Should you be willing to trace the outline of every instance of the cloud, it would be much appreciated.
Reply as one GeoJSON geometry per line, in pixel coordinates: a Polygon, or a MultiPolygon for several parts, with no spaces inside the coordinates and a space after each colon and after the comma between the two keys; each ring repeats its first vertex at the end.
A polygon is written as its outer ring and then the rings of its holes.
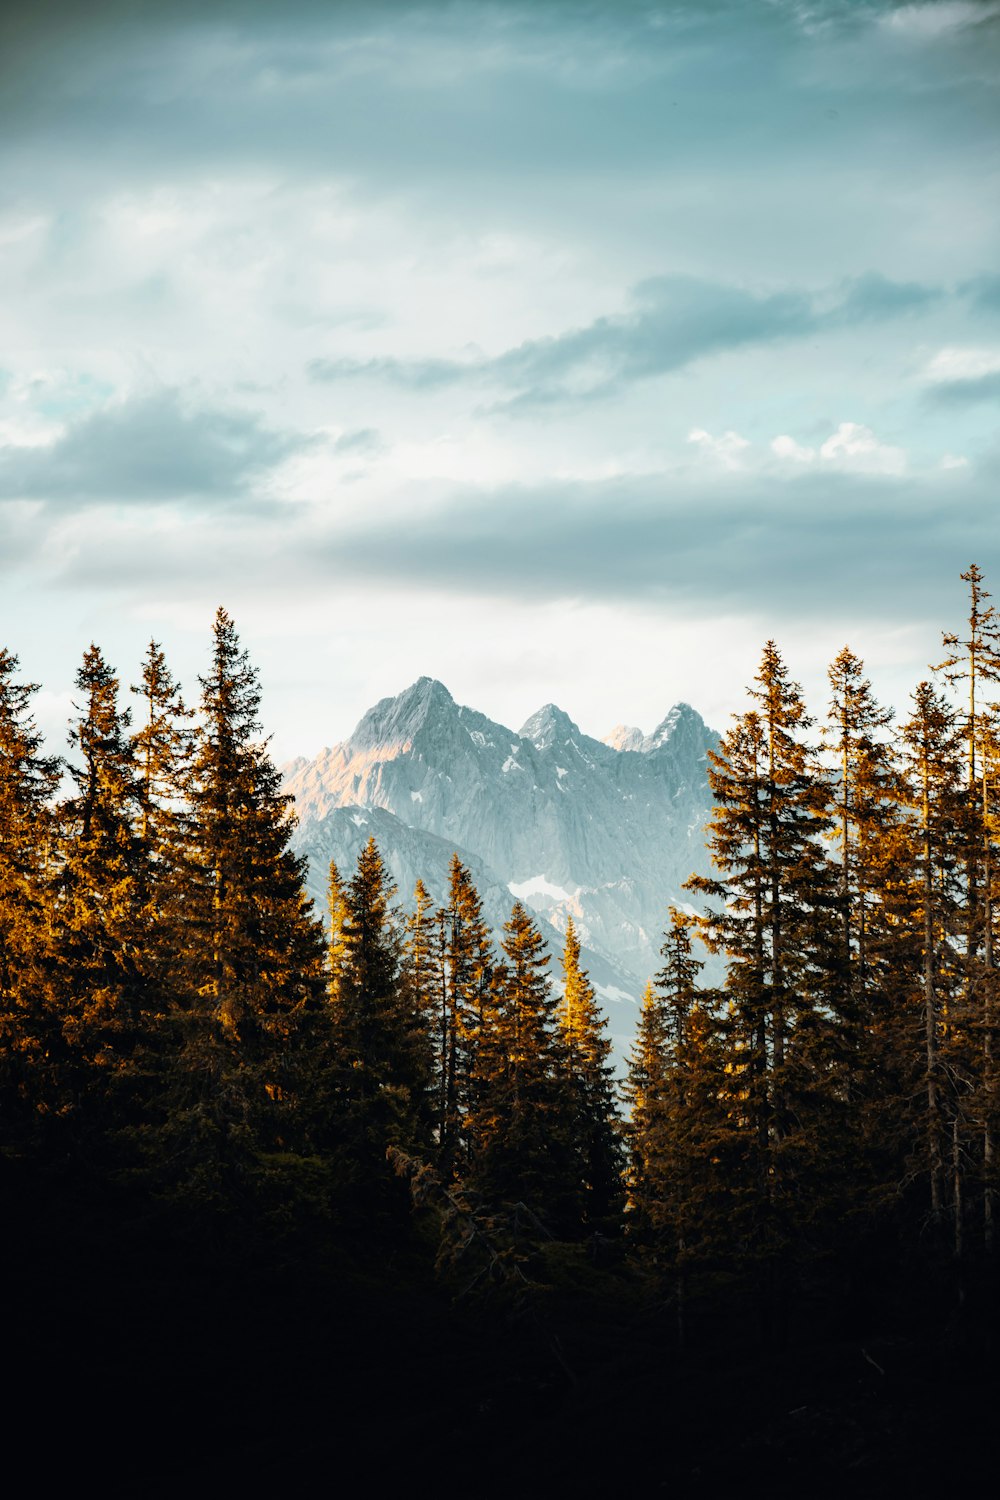
{"type": "Polygon", "coordinates": [[[365,360],[353,358],[315,358],[307,364],[306,371],[311,380],[320,383],[332,383],[362,379],[371,379],[414,391],[428,390],[455,384],[468,374],[475,374],[484,368],[482,362],[462,362],[444,359],[405,360],[391,357],[380,357],[365,360]]]}
{"type": "Polygon", "coordinates": [[[962,294],[968,297],[975,311],[1000,312],[1000,274],[992,273],[984,273],[962,283],[959,289],[962,294]]]}
{"type": "Polygon", "coordinates": [[[704,358],[752,346],[762,346],[921,311],[942,296],[938,288],[898,282],[872,272],[815,293],[792,291],[764,293],[689,276],[662,276],[641,281],[632,291],[629,310],[622,315],[605,315],[580,328],[549,337],[527,341],[491,358],[477,354],[464,359],[316,358],[306,368],[314,381],[331,382],[371,379],[416,392],[462,384],[496,388],[509,394],[496,405],[507,411],[610,396],[639,381],[678,371],[704,358]]]}
{"type": "Polygon", "coordinates": [[[928,386],[927,395],[930,400],[942,405],[966,405],[1000,398],[1000,349],[979,347],[948,347],[939,351],[924,368],[923,377],[928,386]]]}
{"type": "Polygon", "coordinates": [[[922,590],[961,570],[973,556],[995,577],[1000,571],[991,477],[963,467],[961,511],[954,507],[956,472],[930,471],[919,478],[903,475],[854,424],[842,424],[830,442],[829,457],[794,473],[696,472],[619,479],[598,483],[511,485],[489,491],[457,490],[447,504],[412,518],[406,527],[368,522],[317,545],[316,566],[384,582],[420,580],[424,589],[520,599],[555,599],[613,603],[660,602],[692,614],[758,612],[778,619],[843,614],[845,597],[860,615],[913,618],[922,590]]]}
{"type": "Polygon", "coordinates": [[[268,471],[314,442],[309,436],[272,430],[249,412],[194,407],[170,389],[111,405],[67,427],[60,436],[47,445],[0,446],[0,499],[37,499],[55,502],[153,502],[190,498],[232,500],[268,471]]]}
{"type": "Polygon", "coordinates": [[[870,428],[862,424],[844,420],[818,448],[802,445],[789,435],[783,433],[772,440],[770,447],[774,455],[784,463],[799,466],[810,466],[854,474],[899,476],[906,472],[908,458],[904,449],[881,442],[870,428]]]}
{"type": "Polygon", "coordinates": [[[772,451],[779,459],[792,461],[801,464],[813,463],[816,459],[817,453],[815,448],[801,445],[788,435],[779,435],[773,439],[770,446],[772,451]]]}
{"type": "Polygon", "coordinates": [[[980,377],[943,382],[933,387],[929,394],[933,400],[939,403],[961,405],[1000,400],[1000,370],[980,377]]]}
{"type": "Polygon", "coordinates": [[[952,34],[993,21],[1000,15],[1000,4],[982,0],[925,0],[925,3],[905,4],[892,9],[880,19],[880,23],[889,33],[917,43],[936,43],[952,34]]]}
{"type": "Polygon", "coordinates": [[[386,452],[386,444],[377,428],[363,428],[344,432],[334,441],[333,450],[336,455],[348,454],[360,457],[372,457],[386,452]]]}
{"type": "Polygon", "coordinates": [[[696,445],[704,452],[716,459],[725,469],[740,469],[743,455],[750,446],[749,441],[734,431],[728,431],[717,439],[704,429],[693,429],[688,436],[688,442],[696,445]]]}
{"type": "Polygon", "coordinates": [[[834,434],[824,442],[819,451],[819,458],[846,472],[855,473],[902,475],[906,467],[906,454],[902,449],[881,443],[869,428],[861,424],[842,421],[834,434]]]}
{"type": "Polygon", "coordinates": [[[886,319],[924,310],[941,300],[943,293],[941,289],[912,282],[897,282],[873,270],[842,283],[838,290],[840,294],[823,320],[828,327],[850,327],[870,321],[886,319]]]}

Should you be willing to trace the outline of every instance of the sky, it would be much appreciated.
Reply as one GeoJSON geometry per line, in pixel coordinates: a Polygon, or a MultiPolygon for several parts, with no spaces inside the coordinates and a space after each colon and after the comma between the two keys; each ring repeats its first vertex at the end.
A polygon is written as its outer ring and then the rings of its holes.
{"type": "Polygon", "coordinates": [[[226,606],[262,678],[264,719],[278,761],[343,739],[367,707],[425,674],[513,729],[549,700],[598,737],[620,721],[650,730],[679,699],[724,729],[772,637],[820,715],[828,663],[845,643],[863,657],[880,697],[900,708],[966,610],[960,573],[975,560],[1000,599],[1000,0],[632,3],[628,0],[431,3],[54,3],[0,20],[0,643],[18,654],[51,748],[61,748],[83,651],[94,640],[128,687],[153,637],[194,699],[217,605],[226,606]]]}

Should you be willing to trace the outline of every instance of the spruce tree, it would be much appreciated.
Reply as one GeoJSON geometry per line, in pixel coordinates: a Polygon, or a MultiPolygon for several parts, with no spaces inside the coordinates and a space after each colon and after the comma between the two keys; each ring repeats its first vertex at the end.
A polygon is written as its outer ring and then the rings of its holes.
{"type": "Polygon", "coordinates": [[[404,973],[404,929],[394,904],[395,890],[373,837],[361,851],[354,876],[340,893],[345,904],[337,985],[331,1007],[333,1064],[336,1083],[336,1130],[351,1150],[358,1188],[379,1192],[386,1176],[385,1155],[388,1145],[427,1151],[430,1141],[432,1058],[428,1019],[421,997],[404,973]]]}
{"type": "MultiPolygon", "coordinates": [[[[913,975],[911,1034],[914,1062],[922,1055],[922,1107],[919,1118],[922,1163],[929,1189],[931,1221],[941,1224],[946,1206],[949,1147],[956,1132],[961,1133],[965,1087],[962,1048],[968,1018],[961,1005],[963,968],[955,940],[961,925],[961,877],[964,824],[962,773],[962,729],[950,704],[929,682],[921,682],[913,694],[913,712],[902,728],[904,762],[907,774],[907,795],[912,813],[909,911],[903,924],[914,936],[920,970],[913,975]]],[[[955,1233],[960,1236],[963,1215],[960,1174],[953,1160],[952,1189],[955,1233]]]]}
{"type": "Polygon", "coordinates": [[[349,908],[344,884],[335,861],[331,859],[328,871],[327,898],[328,933],[326,966],[328,997],[335,1007],[341,996],[346,964],[347,944],[345,933],[349,915],[349,908]]]}
{"type": "Polygon", "coordinates": [[[196,952],[198,992],[209,999],[224,1030],[249,1042],[263,1030],[278,1036],[314,1005],[321,991],[322,931],[303,888],[305,861],[290,850],[292,828],[288,797],[280,792],[280,777],[260,736],[258,675],[240,644],[231,618],[221,607],[215,617],[211,667],[199,680],[203,694],[191,779],[195,852],[205,914],[196,952]]]}
{"type": "Polygon", "coordinates": [[[0,647],[0,1109],[7,1131],[19,1135],[33,1127],[46,1092],[42,1077],[55,1042],[50,1032],[56,1021],[50,1004],[49,925],[47,881],[51,862],[52,826],[51,801],[59,781],[60,761],[46,755],[28,704],[39,685],[17,681],[18,657],[0,647]]]}
{"type": "Polygon", "coordinates": [[[649,1245],[655,1242],[663,1222],[668,1180],[669,1162],[666,1137],[669,1030],[665,1002],[649,979],[643,992],[636,1035],[628,1060],[625,1093],[629,1106],[629,1117],[626,1132],[628,1145],[626,1226],[629,1236],[638,1244],[649,1245]]]}
{"type": "Polygon", "coordinates": [[[733,1010],[729,1064],[744,1093],[745,1143],[757,1221],[753,1235],[759,1255],[784,1255],[804,1214],[812,1214],[828,1187],[823,1178],[824,1153],[832,1133],[844,1130],[831,1082],[840,1019],[834,1011],[836,889],[821,837],[829,830],[829,790],[805,733],[811,724],[798,684],[792,682],[775,644],[767,642],[751,694],[757,706],[737,718],[710,760],[709,778],[715,801],[708,835],[716,875],[692,878],[687,886],[722,904],[710,906],[699,926],[711,950],[727,955],[726,994],[733,1010]]]}
{"type": "Polygon", "coordinates": [[[323,1003],[323,932],[304,890],[304,861],[292,852],[289,799],[280,792],[280,777],[260,736],[258,675],[240,644],[232,619],[220,607],[214,622],[210,669],[201,679],[201,704],[190,777],[190,910],[182,959],[185,987],[193,999],[183,1024],[183,1051],[165,1107],[165,1150],[189,1176],[190,1189],[213,1201],[221,1194],[226,1202],[258,1167],[261,1152],[309,1150],[306,1099],[313,1096],[311,1070],[328,1013],[323,1003]]]}
{"type": "Polygon", "coordinates": [[[856,1206],[893,1191],[900,1178],[898,1148],[907,1088],[894,1035],[895,1018],[907,1003],[897,921],[901,871],[906,855],[902,784],[896,749],[887,736],[894,714],[878,704],[860,659],[845,646],[828,670],[831,695],[825,738],[834,762],[831,840],[836,848],[840,931],[835,989],[831,1002],[841,1022],[835,1068],[837,1092],[846,1106],[845,1123],[849,1139],[845,1164],[845,1188],[852,1184],[856,1206]]]}
{"type": "Polygon", "coordinates": [[[618,1113],[613,1066],[610,1061],[612,1045],[607,1033],[607,1020],[599,1008],[593,985],[580,965],[580,945],[571,915],[568,919],[562,960],[564,984],[558,1015],[571,1094],[573,1144],[578,1158],[582,1187],[583,1225],[595,1230],[609,1231],[617,1227],[621,1210],[623,1156],[621,1122],[618,1113]]]}
{"type": "Polygon", "coordinates": [[[159,643],[151,639],[143,665],[141,683],[130,690],[140,698],[142,721],[131,737],[137,781],[140,898],[143,903],[144,946],[149,987],[146,1006],[159,1012],[190,1004],[191,996],[184,991],[186,932],[194,890],[191,878],[191,821],[188,802],[192,747],[191,712],[186,706],[159,643]]]}
{"type": "Polygon", "coordinates": [[[489,930],[483,916],[481,902],[468,870],[455,853],[450,863],[448,905],[440,913],[443,974],[443,987],[439,1029],[438,1133],[440,1170],[447,1177],[463,1174],[468,1158],[467,1117],[476,1107],[476,1094],[480,1080],[475,1064],[476,1052],[492,1001],[495,961],[489,930]]]}
{"type": "Polygon", "coordinates": [[[969,1081],[970,1114],[978,1115],[982,1147],[984,1237],[989,1249],[994,1243],[995,1115],[993,1065],[996,997],[998,986],[994,954],[993,845],[994,837],[990,800],[991,742],[995,739],[997,706],[985,702],[986,688],[1000,683],[1000,619],[985,587],[981,570],[974,563],[960,575],[969,588],[969,612],[964,633],[945,632],[942,639],[948,654],[936,668],[952,686],[967,685],[966,705],[960,716],[964,725],[966,785],[962,809],[964,937],[964,1011],[970,1030],[970,1041],[977,1040],[980,1056],[969,1063],[976,1082],[969,1081]]]}
{"type": "Polygon", "coordinates": [[[504,928],[503,951],[508,962],[494,973],[491,994],[482,1016],[473,1064],[469,1127],[470,1153],[469,1185],[491,1205],[524,1205],[557,1234],[579,1223],[581,1194],[572,1136],[572,1097],[566,1085],[566,1066],[556,1019],[557,1000],[546,972],[550,961],[541,933],[523,905],[517,901],[504,928]]]}
{"type": "Polygon", "coordinates": [[[659,1182],[656,1222],[658,1256],[673,1270],[679,1343],[686,1341],[689,1275],[732,1259],[739,1225],[737,1202],[730,1190],[741,1160],[729,1083],[726,1026],[717,995],[698,986],[703,963],[694,958],[690,935],[693,919],[670,907],[668,927],[661,950],[665,963],[655,980],[667,1027],[654,1144],[659,1182]]]}
{"type": "Polygon", "coordinates": [[[122,1077],[139,1035],[139,1021],[146,983],[140,843],[137,826],[139,788],[129,731],[130,713],[118,705],[119,680],[95,644],[86,651],[76,678],[78,716],[71,727],[69,742],[76,752],[68,766],[78,791],[59,808],[62,828],[54,939],[57,987],[62,1016],[62,1032],[70,1054],[63,1110],[75,1111],[83,1129],[96,1125],[119,1097],[122,1077]]]}

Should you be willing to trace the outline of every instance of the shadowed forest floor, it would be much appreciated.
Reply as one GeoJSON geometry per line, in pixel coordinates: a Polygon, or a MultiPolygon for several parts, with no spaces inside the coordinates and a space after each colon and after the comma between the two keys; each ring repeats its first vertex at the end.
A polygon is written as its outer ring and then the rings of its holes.
{"type": "MultiPolygon", "coordinates": [[[[417,1229],[378,1243],[267,1235],[251,1225],[159,1222],[121,1200],[87,1200],[70,1189],[9,1182],[6,1245],[8,1454],[19,1449],[41,1490],[88,1484],[103,1494],[304,1493],[323,1488],[370,1493],[391,1493],[402,1485],[464,1495],[594,1496],[642,1490],[672,1495],[889,1493],[957,1485],[989,1457],[1000,1390],[982,1289],[972,1288],[962,1318],[951,1312],[950,1290],[926,1288],[922,1309],[897,1293],[882,1309],[800,1293],[783,1348],[762,1349],[757,1316],[741,1293],[718,1294],[693,1308],[689,1349],[677,1351],[675,1310],[611,1248],[601,1267],[580,1247],[537,1247],[524,1253],[530,1288],[522,1298],[498,1293],[460,1300],[433,1274],[431,1248],[417,1229]]],[[[409,1212],[400,1193],[398,1231],[409,1212]]]]}

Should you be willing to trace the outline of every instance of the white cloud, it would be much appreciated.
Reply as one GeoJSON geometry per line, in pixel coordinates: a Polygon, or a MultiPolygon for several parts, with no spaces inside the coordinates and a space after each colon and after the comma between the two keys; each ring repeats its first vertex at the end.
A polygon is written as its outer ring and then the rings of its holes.
{"type": "Polygon", "coordinates": [[[698,446],[717,460],[727,469],[737,469],[742,467],[742,456],[750,446],[749,441],[731,429],[717,438],[704,429],[697,428],[690,431],[687,441],[698,446]]]}
{"type": "Polygon", "coordinates": [[[942,470],[955,470],[969,468],[969,461],[967,457],[959,455],[946,454],[941,457],[940,466],[942,470]]]}
{"type": "Polygon", "coordinates": [[[820,448],[820,458],[834,467],[850,472],[901,475],[906,470],[906,454],[903,449],[880,443],[870,428],[858,423],[842,422],[820,448]]]}
{"type": "Polygon", "coordinates": [[[798,444],[790,435],[779,435],[773,439],[770,446],[773,453],[779,458],[805,464],[814,462],[816,458],[816,449],[798,444]]]}
{"type": "Polygon", "coordinates": [[[837,471],[869,474],[900,475],[907,469],[907,455],[904,449],[881,442],[868,426],[846,420],[826,439],[818,449],[800,444],[788,434],[777,435],[770,443],[771,452],[782,462],[803,466],[811,465],[837,471]]]}
{"type": "Polygon", "coordinates": [[[946,35],[1000,14],[1000,5],[976,3],[971,0],[932,0],[932,3],[905,5],[879,18],[879,24],[891,34],[916,41],[934,41],[946,35]]]}
{"type": "Polygon", "coordinates": [[[943,348],[926,364],[922,373],[925,380],[935,384],[978,379],[1000,372],[1000,348],[965,346],[951,346],[943,348]]]}

